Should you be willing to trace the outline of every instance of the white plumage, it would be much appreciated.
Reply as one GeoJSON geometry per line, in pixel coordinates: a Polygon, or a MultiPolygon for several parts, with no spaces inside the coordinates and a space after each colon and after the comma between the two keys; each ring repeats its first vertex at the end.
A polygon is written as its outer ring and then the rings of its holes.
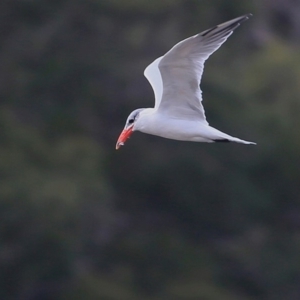
{"type": "Polygon", "coordinates": [[[137,109],[131,113],[127,119],[125,126],[117,142],[116,146],[117,150],[135,130],[171,139],[186,141],[205,142],[236,142],[246,144],[256,144],[226,134],[210,126],[207,121],[202,103],[202,92],[199,86],[203,72],[204,64],[208,57],[220,47],[240,24],[251,16],[251,14],[247,14],[214,27],[182,41],[177,44],[163,56],[158,58],[146,68],[144,74],[150,83],[154,91],[155,99],[155,104],[154,108],[137,109]]]}

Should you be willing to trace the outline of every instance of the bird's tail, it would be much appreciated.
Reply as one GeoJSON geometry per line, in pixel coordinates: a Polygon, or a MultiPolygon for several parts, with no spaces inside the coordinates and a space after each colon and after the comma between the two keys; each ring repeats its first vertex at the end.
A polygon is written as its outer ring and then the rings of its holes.
{"type": "Polygon", "coordinates": [[[235,137],[233,137],[210,126],[209,125],[207,132],[207,137],[208,137],[214,142],[233,142],[245,144],[253,144],[255,145],[256,143],[248,141],[243,140],[235,137]]]}
{"type": "Polygon", "coordinates": [[[223,138],[215,139],[212,141],[217,142],[233,142],[245,144],[251,144],[256,145],[256,143],[248,141],[243,140],[238,138],[232,137],[231,136],[228,138],[223,138]]]}

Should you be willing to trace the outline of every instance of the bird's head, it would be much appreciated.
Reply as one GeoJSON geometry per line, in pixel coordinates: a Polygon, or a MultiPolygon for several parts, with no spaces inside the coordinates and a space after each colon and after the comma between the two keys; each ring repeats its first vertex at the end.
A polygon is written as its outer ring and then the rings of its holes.
{"type": "Polygon", "coordinates": [[[116,149],[119,149],[121,145],[122,146],[123,146],[125,142],[131,135],[135,128],[136,123],[140,115],[140,113],[145,109],[143,108],[139,108],[141,109],[137,109],[132,112],[131,112],[126,121],[125,126],[118,139],[116,145],[116,149]]]}

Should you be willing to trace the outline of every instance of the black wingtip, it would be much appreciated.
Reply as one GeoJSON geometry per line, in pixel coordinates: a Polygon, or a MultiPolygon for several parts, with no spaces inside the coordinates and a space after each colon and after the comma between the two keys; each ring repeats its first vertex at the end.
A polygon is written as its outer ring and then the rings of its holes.
{"type": "Polygon", "coordinates": [[[247,20],[253,16],[252,13],[248,13],[248,14],[243,15],[235,19],[238,24],[239,24],[247,20]]]}
{"type": "Polygon", "coordinates": [[[227,21],[211,28],[200,33],[200,35],[205,36],[209,36],[212,32],[217,33],[232,31],[238,27],[241,23],[249,19],[253,15],[250,13],[243,15],[234,19],[227,21]]]}
{"type": "Polygon", "coordinates": [[[254,15],[251,13],[246,14],[244,15],[245,19],[246,20],[252,17],[254,15]]]}
{"type": "Polygon", "coordinates": [[[227,143],[231,141],[227,139],[226,139],[215,139],[212,141],[216,142],[227,143]]]}

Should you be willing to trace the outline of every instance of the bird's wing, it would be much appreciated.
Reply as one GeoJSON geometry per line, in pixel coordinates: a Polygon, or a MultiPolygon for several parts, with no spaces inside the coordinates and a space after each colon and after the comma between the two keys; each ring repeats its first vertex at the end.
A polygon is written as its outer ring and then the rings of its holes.
{"type": "Polygon", "coordinates": [[[149,65],[147,67],[144,72],[145,77],[147,78],[153,89],[155,97],[155,107],[156,109],[161,100],[163,92],[163,84],[160,71],[159,70],[158,65],[161,60],[164,57],[159,57],[149,65]]]}
{"type": "Polygon", "coordinates": [[[238,27],[241,23],[249,18],[252,14],[248,14],[221,24],[182,41],[177,44],[168,52],[164,56],[159,58],[149,65],[145,71],[146,76],[150,82],[154,90],[155,96],[155,106],[158,111],[173,118],[190,119],[195,119],[200,120],[207,124],[204,109],[201,102],[202,98],[201,91],[199,86],[203,71],[205,60],[223,44],[232,33],[234,29],[238,27]]]}

